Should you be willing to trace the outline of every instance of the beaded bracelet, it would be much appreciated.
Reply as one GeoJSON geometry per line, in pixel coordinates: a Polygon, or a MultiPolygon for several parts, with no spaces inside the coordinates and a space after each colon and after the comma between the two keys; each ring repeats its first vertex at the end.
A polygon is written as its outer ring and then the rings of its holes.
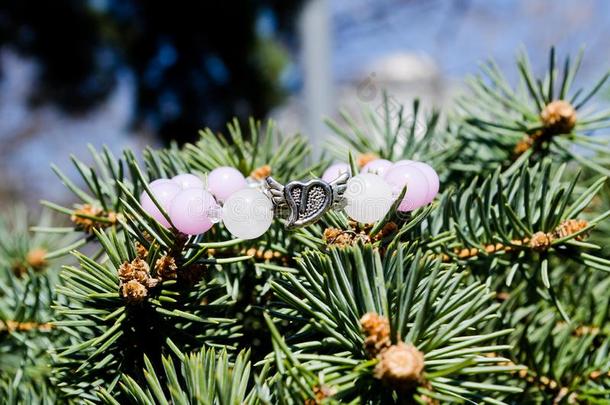
{"type": "Polygon", "coordinates": [[[407,185],[407,191],[396,209],[403,212],[408,212],[430,203],[439,191],[439,179],[434,169],[425,163],[405,160],[394,163],[384,159],[376,159],[364,166],[359,174],[352,177],[349,165],[342,163],[333,164],[324,173],[321,179],[313,179],[306,182],[291,181],[284,185],[269,176],[262,182],[245,178],[237,169],[230,167],[220,167],[211,171],[207,177],[207,182],[192,174],[181,174],[169,179],[159,179],[150,183],[148,187],[157,204],[152,199],[147,190],[140,197],[140,203],[145,211],[165,227],[173,227],[185,234],[195,235],[205,233],[216,223],[222,221],[227,229],[233,236],[243,239],[254,239],[265,233],[271,225],[274,217],[285,219],[286,229],[292,229],[314,223],[330,209],[344,210],[350,218],[363,223],[372,223],[384,217],[403,188],[407,185]],[[159,207],[167,213],[170,223],[159,207]]]}

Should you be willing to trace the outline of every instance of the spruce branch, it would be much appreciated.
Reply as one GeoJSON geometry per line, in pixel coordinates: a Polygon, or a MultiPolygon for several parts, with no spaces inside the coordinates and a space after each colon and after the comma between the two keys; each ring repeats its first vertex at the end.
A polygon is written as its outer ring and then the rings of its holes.
{"type": "Polygon", "coordinates": [[[524,273],[532,281],[536,280],[547,288],[551,286],[549,275],[549,264],[560,266],[566,261],[574,261],[596,270],[609,271],[607,260],[598,254],[600,246],[586,241],[587,235],[610,215],[610,211],[592,214],[585,211],[605,183],[606,178],[599,178],[586,189],[577,188],[579,177],[577,173],[569,182],[563,181],[566,165],[556,166],[547,160],[530,168],[523,166],[518,172],[505,176],[498,171],[481,180],[476,178],[456,191],[447,190],[438,207],[408,237],[417,237],[442,254],[445,260],[465,265],[484,275],[500,275],[509,286],[516,274],[524,273]],[[580,194],[574,197],[575,189],[580,194]]]}
{"type": "MultiPolygon", "coordinates": [[[[508,334],[511,330],[500,330],[489,334],[481,333],[484,324],[495,316],[498,306],[490,302],[491,295],[478,283],[464,285],[466,275],[415,248],[401,245],[381,258],[379,251],[367,245],[341,248],[330,248],[327,254],[316,251],[307,251],[298,259],[299,274],[285,273],[281,279],[270,281],[281,305],[273,313],[280,319],[290,319],[298,333],[285,337],[287,344],[278,359],[292,358],[293,367],[306,369],[315,375],[325,369],[324,384],[336,392],[332,398],[342,401],[394,401],[398,398],[432,398],[441,400],[452,396],[456,399],[467,397],[485,401],[483,391],[487,388],[494,390],[494,394],[516,392],[514,388],[478,381],[479,374],[501,372],[519,370],[515,365],[501,365],[506,359],[484,354],[510,348],[496,342],[497,338],[508,334]],[[384,357],[371,358],[362,331],[361,318],[371,312],[389,320],[391,345],[396,353],[387,359],[387,366],[375,369],[378,364],[384,364],[384,357]],[[425,373],[412,386],[412,390],[392,384],[395,378],[392,363],[400,358],[405,343],[414,345],[424,355],[425,373]]],[[[301,378],[301,384],[312,389],[311,378],[301,378]]]]}
{"type": "Polygon", "coordinates": [[[527,372],[521,372],[517,374],[524,389],[523,398],[535,398],[539,402],[560,402],[562,398],[578,402],[595,402],[607,397],[610,393],[608,389],[610,364],[607,355],[610,336],[607,324],[609,300],[606,293],[609,281],[598,273],[571,273],[565,274],[558,289],[562,303],[572,312],[571,322],[566,322],[557,312],[553,305],[544,300],[533,303],[527,301],[523,293],[529,287],[524,283],[518,287],[503,304],[503,311],[506,315],[502,320],[502,326],[515,328],[510,340],[515,342],[512,351],[514,358],[528,367],[527,372]],[[582,286],[593,286],[587,291],[583,291],[582,286]]]}
{"type": "Polygon", "coordinates": [[[528,160],[538,156],[549,156],[561,162],[577,161],[582,165],[600,174],[608,176],[609,141],[607,136],[600,135],[598,131],[610,128],[610,111],[606,110],[591,112],[590,101],[603,87],[609,76],[607,72],[590,90],[578,89],[574,92],[572,88],[580,63],[581,53],[576,64],[571,66],[569,55],[565,60],[562,70],[558,69],[555,50],[551,48],[547,72],[543,78],[534,78],[526,52],[519,53],[517,63],[521,84],[516,89],[511,86],[495,63],[489,62],[482,66],[482,74],[468,80],[469,92],[456,102],[465,124],[457,135],[464,146],[460,157],[466,166],[471,164],[474,169],[479,165],[516,168],[528,160]]]}
{"type": "MultiPolygon", "coordinates": [[[[182,353],[172,342],[168,342],[170,347],[176,348],[172,356],[162,356],[162,371],[157,370],[146,356],[144,360],[145,368],[143,373],[146,383],[142,384],[137,380],[128,375],[122,375],[119,385],[128,403],[143,405],[154,404],[190,404],[198,403],[213,404],[255,404],[257,399],[250,372],[249,352],[245,351],[239,352],[232,361],[226,350],[216,350],[212,348],[203,348],[192,353],[182,353]]],[[[104,403],[111,405],[116,405],[125,402],[119,402],[109,391],[101,390],[98,394],[104,403]]]]}
{"type": "Polygon", "coordinates": [[[329,141],[329,150],[333,152],[334,157],[343,161],[347,160],[347,151],[352,151],[358,154],[357,164],[360,168],[374,158],[382,158],[394,161],[409,159],[425,161],[434,166],[439,166],[459,151],[457,143],[441,128],[440,119],[440,114],[436,109],[429,112],[422,112],[420,108],[420,101],[415,99],[410,109],[405,109],[402,105],[397,112],[392,110],[387,96],[384,92],[382,108],[377,112],[363,106],[359,118],[344,111],[341,112],[342,123],[338,123],[330,119],[326,119],[326,124],[337,136],[329,141]]]}
{"type": "Polygon", "coordinates": [[[96,231],[96,236],[103,248],[104,255],[99,262],[78,252],[73,253],[80,266],[65,266],[61,273],[64,285],[57,287],[58,296],[68,298],[68,302],[57,302],[55,307],[59,318],[54,324],[73,338],[71,344],[58,350],[54,360],[58,384],[65,396],[96,399],[91,387],[101,386],[112,393],[121,372],[135,374],[141,367],[142,354],[147,354],[153,359],[159,359],[157,354],[166,352],[165,339],[172,338],[184,348],[197,348],[204,342],[213,345],[229,345],[239,337],[238,327],[230,315],[235,296],[230,295],[232,280],[224,275],[220,275],[214,263],[183,266],[183,262],[169,261],[172,268],[168,270],[167,256],[161,256],[158,248],[136,249],[135,242],[127,233],[105,232],[96,231]],[[197,271],[195,279],[192,271],[197,271]],[[144,257],[136,256],[145,253],[144,257]]]}
{"type": "Polygon", "coordinates": [[[43,202],[70,221],[69,226],[38,225],[36,237],[0,225],[0,393],[13,402],[202,403],[316,404],[321,403],[555,403],[575,401],[601,403],[610,397],[610,374],[607,288],[610,256],[607,252],[610,209],[610,192],[604,175],[610,166],[607,139],[592,134],[610,127],[610,111],[591,112],[590,101],[604,87],[608,74],[588,90],[572,89],[580,61],[567,58],[561,68],[552,49],[546,77],[536,79],[524,54],[516,60],[521,83],[514,88],[492,62],[482,67],[482,75],[470,80],[471,94],[457,100],[459,115],[422,112],[419,102],[395,111],[386,95],[380,111],[363,110],[362,118],[342,113],[342,123],[327,122],[338,138],[332,141],[331,156],[349,161],[353,174],[373,158],[425,160],[439,170],[444,190],[432,204],[411,213],[398,213],[395,204],[385,217],[374,224],[356,224],[342,212],[330,211],[316,224],[288,233],[277,220],[263,237],[250,241],[233,239],[221,223],[199,236],[189,236],[160,224],[141,207],[140,196],[146,192],[160,208],[148,185],[153,180],[190,172],[203,176],[218,166],[234,166],[254,183],[271,174],[282,182],[318,176],[327,164],[326,157],[312,162],[306,137],[283,135],[273,124],[251,120],[245,129],[233,120],[222,135],[205,129],[197,143],[157,150],[146,148],[140,157],[128,149],[117,158],[106,149],[91,151],[93,165],[72,157],[79,178],[72,179],[53,168],[75,199],[69,206],[43,202]],[[67,261],[59,273],[54,259],[69,254],[67,261]]]}
{"type": "Polygon", "coordinates": [[[189,162],[190,168],[201,172],[208,172],[220,166],[228,166],[237,168],[245,175],[260,180],[263,175],[272,175],[279,181],[287,181],[306,177],[312,172],[318,172],[328,163],[322,160],[307,166],[311,149],[306,139],[300,135],[285,136],[279,131],[274,122],[270,120],[264,125],[260,122],[250,119],[248,127],[248,134],[244,134],[236,119],[227,125],[228,132],[226,136],[214,134],[209,128],[200,132],[200,140],[193,144],[186,144],[183,151],[184,159],[189,162]]]}
{"type": "MultiPolygon", "coordinates": [[[[56,296],[54,285],[59,282],[57,275],[58,263],[47,258],[45,253],[66,242],[63,237],[58,238],[53,235],[32,234],[29,229],[30,218],[23,207],[17,207],[2,214],[0,218],[0,395],[5,403],[52,403],[57,400],[57,392],[51,380],[52,373],[49,352],[68,341],[68,336],[55,328],[51,323],[55,314],[50,307],[56,296]]],[[[52,218],[46,211],[39,220],[38,227],[47,227],[52,218]]]]}

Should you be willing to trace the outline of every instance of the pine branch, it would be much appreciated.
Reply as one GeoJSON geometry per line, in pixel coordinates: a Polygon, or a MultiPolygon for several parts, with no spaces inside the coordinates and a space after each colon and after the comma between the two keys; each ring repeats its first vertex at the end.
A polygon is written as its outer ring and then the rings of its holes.
{"type": "Polygon", "coordinates": [[[517,374],[525,390],[523,398],[539,398],[538,402],[558,402],[563,398],[579,402],[595,401],[607,397],[609,390],[605,388],[610,382],[607,372],[610,368],[607,353],[610,337],[607,322],[608,297],[605,293],[608,287],[608,279],[597,274],[566,272],[559,288],[561,301],[573,312],[572,321],[568,323],[564,321],[553,306],[546,301],[540,301],[535,303],[527,302],[525,290],[532,287],[523,283],[510,293],[503,305],[504,316],[501,327],[514,327],[511,341],[515,342],[512,352],[516,360],[528,366],[528,371],[517,374]],[[585,286],[592,286],[588,292],[585,286]]]}
{"type": "Polygon", "coordinates": [[[596,179],[586,190],[577,189],[578,174],[569,182],[562,180],[565,166],[554,166],[548,161],[529,169],[524,166],[515,174],[504,176],[498,171],[482,180],[475,179],[455,192],[447,191],[438,207],[423,221],[421,226],[406,237],[417,237],[427,241],[427,245],[444,255],[444,260],[459,263],[481,272],[484,276],[499,275],[510,285],[515,275],[524,272],[530,280],[543,284],[547,288],[551,287],[548,268],[551,263],[559,266],[567,260],[583,264],[588,267],[606,272],[610,270],[606,258],[597,254],[601,246],[585,241],[587,235],[610,215],[610,210],[600,214],[584,213],[586,209],[605,183],[605,178],[596,179]],[[576,189],[579,193],[578,198],[573,197],[576,189]]]}
{"type": "Polygon", "coordinates": [[[69,301],[55,303],[59,319],[54,325],[73,337],[71,344],[58,350],[54,360],[59,386],[67,397],[81,397],[92,401],[96,398],[91,388],[100,385],[111,393],[121,372],[135,375],[141,368],[142,355],[147,354],[153,359],[158,359],[157,354],[166,352],[165,339],[171,338],[184,349],[195,349],[203,343],[214,345],[229,345],[239,337],[238,326],[231,317],[231,310],[236,298],[228,294],[235,285],[231,278],[220,274],[215,267],[218,261],[185,265],[182,258],[176,259],[159,249],[159,245],[151,244],[146,248],[137,248],[129,233],[119,234],[112,231],[108,234],[95,232],[103,248],[103,258],[98,262],[80,253],[74,253],[80,266],[65,266],[61,274],[64,283],[56,289],[60,297],[66,297],[69,301]]]}
{"type": "Polygon", "coordinates": [[[309,145],[303,136],[283,136],[273,123],[250,122],[247,129],[230,122],[226,136],[203,130],[197,143],[160,150],[145,149],[141,158],[128,149],[118,159],[107,150],[91,150],[93,165],[71,158],[80,178],[72,179],[53,168],[75,199],[67,208],[50,202],[42,203],[71,221],[70,226],[38,225],[36,237],[0,225],[0,393],[13,402],[208,403],[316,404],[321,403],[547,403],[573,401],[600,403],[610,396],[607,317],[607,290],[610,189],[604,177],[610,165],[607,139],[591,135],[610,126],[610,110],[592,111],[588,104],[605,85],[608,74],[589,89],[572,89],[581,58],[559,65],[552,49],[546,77],[536,78],[524,53],[516,59],[521,82],[513,87],[494,63],[482,66],[482,75],[469,80],[470,94],[457,100],[459,115],[422,112],[418,100],[408,109],[394,107],[386,96],[380,112],[364,110],[361,118],[342,113],[342,123],[327,122],[337,136],[331,146],[332,156],[349,162],[353,172],[372,158],[425,160],[439,170],[444,190],[431,205],[406,214],[393,209],[376,224],[356,224],[341,212],[329,212],[318,223],[289,233],[277,220],[264,236],[255,241],[234,240],[221,223],[203,235],[188,236],[158,223],[138,203],[142,192],[152,197],[148,184],[153,180],[191,171],[202,176],[218,166],[235,166],[254,183],[271,174],[281,181],[319,177],[327,159],[311,161],[309,145]],[[71,253],[70,260],[59,273],[51,260],[71,253]]]}
{"type": "Polygon", "coordinates": [[[569,55],[565,60],[562,71],[558,71],[555,50],[551,48],[548,69],[544,78],[535,78],[524,51],[516,58],[522,86],[528,90],[521,92],[511,86],[493,61],[483,65],[481,75],[468,80],[469,92],[456,102],[466,125],[457,134],[464,147],[459,157],[467,165],[473,165],[475,171],[477,166],[506,167],[521,161],[519,157],[526,153],[536,156],[548,156],[560,162],[578,161],[582,165],[605,176],[610,174],[608,159],[610,150],[607,136],[599,135],[599,130],[610,128],[610,110],[592,111],[588,106],[591,100],[605,85],[610,74],[606,74],[589,90],[571,90],[580,62],[580,54],[576,65],[571,66],[569,55]]]}
{"type": "MultiPolygon", "coordinates": [[[[142,385],[135,379],[127,375],[121,377],[120,386],[129,403],[146,405],[151,404],[191,404],[195,403],[216,404],[255,404],[256,397],[250,374],[249,352],[243,351],[238,353],[234,361],[230,361],[227,351],[203,348],[199,351],[189,354],[180,352],[171,341],[167,344],[173,348],[177,358],[170,356],[163,356],[162,363],[162,372],[159,372],[148,358],[144,359],[145,368],[143,373],[146,383],[142,385]]],[[[118,401],[108,391],[102,390],[98,394],[104,403],[113,405],[123,403],[118,401]]]]}
{"type": "MultiPolygon", "coordinates": [[[[299,260],[299,274],[285,273],[281,280],[270,282],[281,304],[274,312],[279,319],[291,319],[292,329],[300,332],[288,336],[283,355],[276,354],[276,361],[291,357],[292,367],[308,369],[310,377],[324,370],[324,385],[334,392],[333,398],[342,401],[382,401],[396,395],[405,395],[424,401],[428,398],[469,397],[485,401],[483,392],[488,387],[495,395],[519,391],[511,388],[477,380],[480,373],[487,373],[490,380],[495,372],[518,371],[518,365],[503,366],[504,358],[485,354],[510,348],[495,341],[511,331],[506,329],[487,334],[481,332],[485,324],[495,316],[498,306],[489,302],[491,296],[482,285],[472,284],[465,285],[465,275],[452,266],[446,266],[410,246],[399,245],[396,250],[381,257],[378,251],[367,246],[331,248],[328,255],[313,251],[305,252],[299,260]],[[394,375],[392,351],[413,350],[424,355],[425,372],[409,377],[394,375]],[[363,334],[362,325],[364,314],[373,314],[381,319],[387,319],[388,330],[380,335],[363,334]],[[382,348],[377,353],[371,352],[371,341],[374,348],[382,348]],[[408,349],[412,343],[416,348],[408,349]]],[[[301,377],[301,385],[313,390],[311,379],[301,377]]],[[[276,345],[280,343],[276,332],[276,345]]],[[[276,364],[281,375],[281,365],[276,364]]]]}
{"type": "MultiPolygon", "coordinates": [[[[49,351],[66,342],[68,337],[50,324],[54,314],[50,306],[55,297],[54,285],[58,282],[57,273],[57,263],[47,258],[46,252],[65,242],[60,238],[32,234],[29,230],[29,219],[24,208],[16,208],[3,213],[0,220],[0,397],[7,403],[51,403],[56,401],[57,395],[55,388],[51,381],[51,373],[49,351]]],[[[39,221],[39,227],[48,226],[51,219],[47,212],[39,221]]]]}
{"type": "MultiPolygon", "coordinates": [[[[329,142],[329,149],[335,158],[347,162],[347,150],[356,153],[363,159],[369,155],[394,161],[405,159],[425,161],[436,167],[442,165],[452,157],[459,152],[458,145],[440,126],[440,113],[435,110],[429,113],[421,112],[419,99],[414,100],[411,110],[407,110],[401,105],[397,112],[390,103],[385,93],[382,108],[375,112],[363,106],[360,117],[355,117],[346,112],[341,113],[342,123],[338,123],[330,119],[326,120],[327,125],[337,136],[329,142]]],[[[367,160],[361,160],[361,167],[365,164],[367,160]]]]}

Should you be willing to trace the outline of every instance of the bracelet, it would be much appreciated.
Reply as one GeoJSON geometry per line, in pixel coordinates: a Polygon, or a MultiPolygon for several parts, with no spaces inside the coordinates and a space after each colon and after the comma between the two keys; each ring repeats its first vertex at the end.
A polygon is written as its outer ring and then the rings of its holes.
{"type": "Polygon", "coordinates": [[[435,170],[425,163],[405,160],[394,163],[384,159],[376,159],[364,166],[359,174],[352,177],[350,167],[344,163],[335,164],[326,169],[321,179],[314,179],[307,181],[291,181],[283,185],[270,176],[263,181],[247,180],[237,169],[230,167],[220,167],[211,171],[205,181],[193,174],[181,174],[169,179],[158,179],[148,184],[145,191],[140,195],[140,203],[143,210],[165,227],[173,227],[184,234],[195,235],[205,233],[216,223],[222,221],[227,230],[234,236],[241,239],[256,239],[268,230],[275,217],[284,219],[286,229],[293,229],[315,223],[329,210],[344,210],[349,217],[358,222],[372,223],[384,218],[405,185],[408,189],[397,207],[398,211],[409,212],[430,203],[439,191],[439,180],[435,170]]]}

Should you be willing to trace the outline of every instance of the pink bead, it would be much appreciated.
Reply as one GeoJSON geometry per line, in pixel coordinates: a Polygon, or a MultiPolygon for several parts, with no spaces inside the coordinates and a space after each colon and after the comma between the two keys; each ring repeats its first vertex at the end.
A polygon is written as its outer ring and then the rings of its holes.
{"type": "Polygon", "coordinates": [[[376,174],[383,177],[386,171],[392,166],[392,162],[388,160],[384,159],[376,159],[366,164],[362,169],[360,173],[369,173],[376,174]]]}
{"type": "Polygon", "coordinates": [[[426,199],[426,204],[432,202],[438,193],[440,185],[439,177],[435,170],[429,165],[425,163],[421,162],[414,162],[413,166],[422,171],[426,178],[428,182],[429,188],[429,192],[426,199]]]}
{"type": "Polygon", "coordinates": [[[179,185],[182,189],[191,188],[204,188],[204,182],[198,176],[191,174],[181,174],[174,176],[171,180],[179,185]]]}
{"type": "Polygon", "coordinates": [[[402,188],[407,184],[407,190],[405,195],[398,207],[398,211],[407,212],[412,211],[426,204],[430,189],[427,178],[422,171],[413,165],[399,165],[393,167],[385,173],[384,179],[393,187],[393,192],[397,194],[401,192],[402,188]]]}
{"type": "Polygon", "coordinates": [[[193,235],[204,233],[212,227],[213,223],[210,217],[214,215],[214,211],[219,209],[214,197],[208,192],[201,188],[190,188],[181,190],[175,197],[169,209],[169,215],[176,229],[184,234],[193,235]]]}
{"type": "Polygon", "coordinates": [[[208,190],[220,201],[224,201],[232,194],[247,187],[247,183],[245,177],[236,169],[232,167],[220,167],[210,171],[208,178],[208,190]]]}
{"type": "Polygon", "coordinates": [[[336,179],[342,174],[346,172],[351,174],[351,167],[346,163],[335,163],[327,168],[324,172],[322,176],[322,180],[329,183],[336,179]]]}
{"type": "MultiPolygon", "coordinates": [[[[167,179],[159,179],[150,183],[149,187],[156,200],[167,214],[170,205],[175,196],[179,193],[181,189],[179,185],[167,179]]],[[[169,228],[171,225],[159,210],[145,190],[140,197],[140,203],[145,211],[165,227],[169,228]]]]}

